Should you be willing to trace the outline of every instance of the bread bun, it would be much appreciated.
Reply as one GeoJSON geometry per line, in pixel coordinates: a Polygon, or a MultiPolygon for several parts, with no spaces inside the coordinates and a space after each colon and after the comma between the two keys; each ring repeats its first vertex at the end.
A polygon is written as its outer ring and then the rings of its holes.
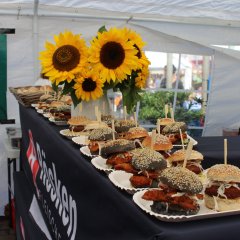
{"type": "Polygon", "coordinates": [[[113,137],[113,130],[111,128],[107,127],[103,128],[100,128],[92,130],[89,135],[88,138],[91,141],[106,141],[111,139],[112,141],[113,137]]]}
{"type": "MultiPolygon", "coordinates": [[[[173,162],[184,161],[186,154],[186,150],[183,149],[175,151],[172,155],[167,158],[167,159],[169,162],[173,162]]],[[[192,150],[190,156],[188,160],[197,160],[202,161],[204,159],[203,155],[199,152],[194,150],[192,150]]]]}
{"type": "Polygon", "coordinates": [[[126,135],[126,138],[130,140],[137,139],[141,139],[146,137],[149,136],[149,135],[146,129],[141,127],[133,127],[129,129],[126,135]]]}
{"type": "Polygon", "coordinates": [[[47,99],[52,98],[52,95],[48,94],[43,94],[45,95],[40,96],[39,100],[42,102],[45,102],[47,99]]]}
{"type": "Polygon", "coordinates": [[[27,93],[34,93],[39,91],[39,88],[37,87],[32,86],[34,87],[30,87],[27,89],[27,93]]]}
{"type": "Polygon", "coordinates": [[[204,196],[204,200],[206,207],[207,207],[211,209],[215,209],[214,210],[222,212],[222,211],[226,211],[239,210],[240,208],[240,198],[230,199],[221,198],[217,197],[212,197],[206,194],[204,196]]]}
{"type": "Polygon", "coordinates": [[[135,127],[136,123],[135,125],[135,121],[131,120],[116,120],[115,123],[115,128],[116,132],[120,133],[127,132],[128,132],[129,129],[133,127],[135,127]]]}
{"type": "Polygon", "coordinates": [[[170,204],[166,202],[156,201],[155,200],[151,206],[151,210],[154,212],[162,214],[175,215],[193,215],[198,213],[200,209],[200,208],[199,204],[197,204],[195,209],[186,209],[182,207],[179,205],[174,204],[170,204]]]}
{"type": "Polygon", "coordinates": [[[50,104],[49,108],[50,106],[50,108],[62,106],[64,105],[64,103],[60,101],[52,101],[50,104]]]}
{"type": "MultiPolygon", "coordinates": [[[[172,142],[170,141],[168,137],[165,136],[160,134],[161,135],[156,135],[156,139],[155,143],[153,147],[153,150],[158,151],[167,151],[173,148],[172,142]]],[[[151,147],[151,143],[152,139],[151,136],[149,136],[145,138],[142,143],[143,146],[146,147],[150,148],[151,147]]]]}
{"type": "Polygon", "coordinates": [[[160,153],[148,148],[143,148],[145,149],[139,149],[138,153],[135,155],[133,155],[132,161],[132,165],[133,165],[135,169],[143,171],[146,170],[161,170],[167,167],[167,163],[163,156],[160,153]]]}
{"type": "Polygon", "coordinates": [[[195,194],[200,192],[203,190],[203,186],[198,176],[189,170],[185,168],[179,167],[173,167],[165,169],[161,172],[160,178],[160,181],[170,187],[177,190],[191,194],[195,194]]]}
{"type": "Polygon", "coordinates": [[[45,86],[40,86],[39,90],[41,91],[45,91],[49,92],[53,91],[52,87],[48,85],[43,85],[45,86]]]}
{"type": "Polygon", "coordinates": [[[84,125],[88,124],[90,122],[89,118],[88,120],[85,116],[79,116],[75,117],[70,117],[72,118],[68,120],[68,124],[73,126],[84,125]]]}
{"type": "Polygon", "coordinates": [[[182,132],[185,132],[187,129],[187,125],[183,122],[175,122],[173,123],[172,123],[168,125],[165,126],[162,131],[163,134],[172,134],[179,133],[179,129],[181,129],[182,132]]]}
{"type": "Polygon", "coordinates": [[[240,170],[238,167],[228,164],[217,164],[208,169],[207,176],[207,178],[211,181],[227,182],[227,183],[231,182],[240,183],[240,170]]]}
{"type": "Polygon", "coordinates": [[[89,121],[89,123],[85,126],[84,131],[91,131],[98,128],[106,128],[108,127],[106,123],[102,122],[94,121],[89,121]]]}
{"type": "Polygon", "coordinates": [[[174,119],[170,118],[161,118],[159,119],[160,123],[160,126],[165,126],[171,124],[175,122],[174,119]]]}
{"type": "Polygon", "coordinates": [[[107,142],[101,146],[100,155],[105,158],[106,158],[111,155],[111,154],[124,152],[129,151],[135,149],[135,145],[133,141],[131,141],[123,139],[119,139],[115,140],[112,140],[107,142]]]}

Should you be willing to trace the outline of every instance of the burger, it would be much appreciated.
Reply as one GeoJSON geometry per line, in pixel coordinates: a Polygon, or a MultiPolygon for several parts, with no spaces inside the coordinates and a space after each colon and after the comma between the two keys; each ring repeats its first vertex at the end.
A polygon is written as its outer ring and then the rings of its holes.
{"type": "Polygon", "coordinates": [[[167,163],[165,159],[160,153],[148,148],[143,148],[145,149],[139,149],[139,150],[132,158],[131,164],[137,173],[130,178],[130,181],[133,187],[137,188],[142,187],[140,188],[147,187],[152,187],[157,186],[158,182],[158,178],[161,171],[167,167],[167,163]]]}
{"type": "Polygon", "coordinates": [[[142,198],[146,200],[153,201],[150,207],[152,211],[157,213],[169,215],[191,215],[199,213],[200,207],[196,194],[198,194],[203,190],[203,186],[197,175],[187,169],[180,167],[171,167],[163,170],[160,175],[160,188],[158,189],[147,190],[143,195],[142,198]]]}
{"type": "Polygon", "coordinates": [[[61,106],[49,109],[49,113],[50,112],[52,117],[53,117],[55,121],[68,121],[71,117],[71,109],[69,105],[63,105],[61,106]]]}
{"type": "Polygon", "coordinates": [[[106,127],[102,128],[99,128],[92,130],[89,134],[88,138],[89,142],[88,146],[92,154],[99,154],[99,145],[104,143],[109,140],[112,140],[113,138],[113,132],[112,128],[106,127]]]}
{"type": "Polygon", "coordinates": [[[135,149],[135,145],[133,141],[131,141],[124,139],[118,139],[116,140],[111,140],[104,143],[101,147],[100,155],[104,158],[108,158],[109,157],[113,154],[126,152],[135,149]]]}
{"type": "MultiPolygon", "coordinates": [[[[169,139],[169,138],[161,134],[157,134],[156,137],[155,142],[153,146],[153,150],[154,150],[162,154],[165,158],[169,157],[170,153],[169,152],[173,147],[172,143],[169,139]]],[[[151,147],[151,143],[152,139],[151,136],[149,136],[145,138],[142,143],[143,146],[149,148],[151,147]]]]}
{"type": "Polygon", "coordinates": [[[76,117],[71,117],[68,121],[69,126],[69,130],[73,132],[81,132],[90,121],[89,119],[88,119],[84,116],[74,116],[76,117]]]}
{"type": "Polygon", "coordinates": [[[181,144],[181,140],[180,129],[181,129],[183,141],[184,141],[184,144],[187,144],[188,141],[187,136],[187,125],[183,122],[174,122],[164,127],[162,131],[162,134],[168,136],[169,138],[173,144],[181,144]]]}
{"type": "Polygon", "coordinates": [[[135,121],[131,120],[115,120],[115,129],[118,134],[119,132],[119,136],[120,136],[124,138],[129,129],[136,126],[136,125],[135,121]]]}
{"type": "Polygon", "coordinates": [[[175,122],[174,119],[170,118],[159,118],[158,120],[160,124],[160,131],[162,131],[164,127],[171,124],[175,122]]]}
{"type": "Polygon", "coordinates": [[[143,139],[149,136],[148,132],[145,128],[141,127],[133,127],[131,128],[130,128],[126,134],[126,139],[131,140],[136,140],[136,139],[140,141],[141,143],[143,140],[143,139]]]}
{"type": "Polygon", "coordinates": [[[208,169],[207,173],[207,177],[209,181],[208,185],[206,187],[204,195],[204,199],[206,207],[213,209],[217,211],[223,211],[240,210],[240,169],[235,166],[227,164],[217,164],[208,169]]]}
{"type": "MultiPolygon", "coordinates": [[[[200,152],[193,150],[192,150],[188,160],[187,161],[186,168],[195,173],[195,174],[199,174],[202,173],[203,169],[201,163],[204,158],[202,154],[200,152]]],[[[175,151],[172,155],[170,155],[167,159],[171,166],[183,166],[183,164],[186,154],[187,151],[184,149],[183,149],[175,151]]]]}

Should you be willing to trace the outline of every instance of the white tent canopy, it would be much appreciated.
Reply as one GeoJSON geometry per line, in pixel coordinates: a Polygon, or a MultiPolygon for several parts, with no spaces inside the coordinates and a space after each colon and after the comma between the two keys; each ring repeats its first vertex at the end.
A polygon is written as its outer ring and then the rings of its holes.
{"type": "MultiPolygon", "coordinates": [[[[234,123],[234,118],[237,123],[237,115],[233,113],[224,114],[223,108],[234,109],[235,104],[230,108],[228,99],[233,99],[232,92],[238,88],[238,70],[239,52],[212,47],[213,44],[239,45],[240,19],[240,2],[236,0],[219,0],[215,1],[203,0],[192,1],[182,0],[174,0],[170,1],[164,0],[97,0],[93,1],[79,0],[38,0],[4,1],[0,0],[0,28],[12,27],[16,29],[16,35],[8,35],[8,86],[20,86],[33,84],[39,75],[40,67],[38,60],[38,52],[43,49],[45,40],[53,41],[53,35],[68,29],[76,33],[81,33],[87,42],[94,36],[99,28],[104,24],[108,28],[112,26],[122,27],[127,26],[139,32],[147,44],[145,50],[214,56],[214,65],[212,79],[212,90],[207,111],[206,126],[203,135],[221,135],[221,127],[234,123]],[[231,74],[220,76],[222,72],[229,72],[229,65],[233,61],[235,67],[231,74]],[[220,81],[229,83],[221,89],[220,81]],[[212,124],[216,124],[218,128],[213,131],[212,124]],[[222,116],[217,116],[214,112],[222,112],[222,116]],[[219,100],[219,95],[223,104],[218,104],[219,100]],[[227,118],[231,116],[231,121],[227,118]]],[[[12,95],[8,94],[8,116],[18,119],[17,104],[12,95]]]]}

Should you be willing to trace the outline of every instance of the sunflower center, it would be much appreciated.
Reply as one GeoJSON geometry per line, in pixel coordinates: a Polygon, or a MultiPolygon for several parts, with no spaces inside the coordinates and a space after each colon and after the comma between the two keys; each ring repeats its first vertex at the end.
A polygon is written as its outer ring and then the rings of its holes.
{"type": "Polygon", "coordinates": [[[75,47],[71,45],[64,45],[60,47],[54,52],[54,53],[52,58],[54,67],[58,70],[61,71],[70,71],[76,67],[79,63],[80,59],[80,54],[79,50],[75,47]]]}
{"type": "Polygon", "coordinates": [[[122,45],[116,42],[107,42],[106,44],[102,46],[100,53],[100,60],[103,65],[107,68],[111,69],[115,69],[120,66],[123,62],[125,58],[125,53],[123,48],[122,45]]]}
{"type": "Polygon", "coordinates": [[[141,51],[139,47],[135,44],[133,45],[137,50],[138,51],[136,55],[138,58],[139,60],[142,56],[141,51]]]}
{"type": "Polygon", "coordinates": [[[85,78],[85,79],[82,84],[82,89],[86,92],[91,92],[95,90],[97,86],[96,82],[91,79],[93,78],[85,78]]]}

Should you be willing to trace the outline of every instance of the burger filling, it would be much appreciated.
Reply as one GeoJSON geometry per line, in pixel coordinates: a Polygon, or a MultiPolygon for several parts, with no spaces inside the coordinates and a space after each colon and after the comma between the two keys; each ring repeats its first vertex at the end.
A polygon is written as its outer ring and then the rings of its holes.
{"type": "MultiPolygon", "coordinates": [[[[187,163],[186,168],[191,171],[195,173],[195,174],[199,174],[202,173],[203,169],[201,165],[201,160],[191,160],[187,161],[187,163]]],[[[172,166],[176,167],[177,166],[181,166],[183,165],[183,161],[179,161],[175,162],[172,162],[172,166]]]]}
{"type": "MultiPolygon", "coordinates": [[[[196,213],[199,209],[199,205],[197,202],[196,196],[194,195],[189,195],[186,193],[182,192],[178,192],[177,190],[167,187],[162,187],[162,189],[157,189],[146,191],[142,197],[142,198],[146,200],[150,200],[156,202],[162,202],[166,204],[160,206],[166,206],[166,210],[165,208],[166,214],[169,209],[174,209],[177,211],[175,212],[183,210],[187,213],[192,212],[196,213]]],[[[163,209],[160,211],[163,212],[163,209]]]]}
{"type": "Polygon", "coordinates": [[[216,197],[228,199],[235,199],[240,197],[240,184],[238,183],[230,182],[232,183],[217,182],[210,182],[206,188],[205,190],[205,194],[209,195],[211,197],[216,197]]]}

